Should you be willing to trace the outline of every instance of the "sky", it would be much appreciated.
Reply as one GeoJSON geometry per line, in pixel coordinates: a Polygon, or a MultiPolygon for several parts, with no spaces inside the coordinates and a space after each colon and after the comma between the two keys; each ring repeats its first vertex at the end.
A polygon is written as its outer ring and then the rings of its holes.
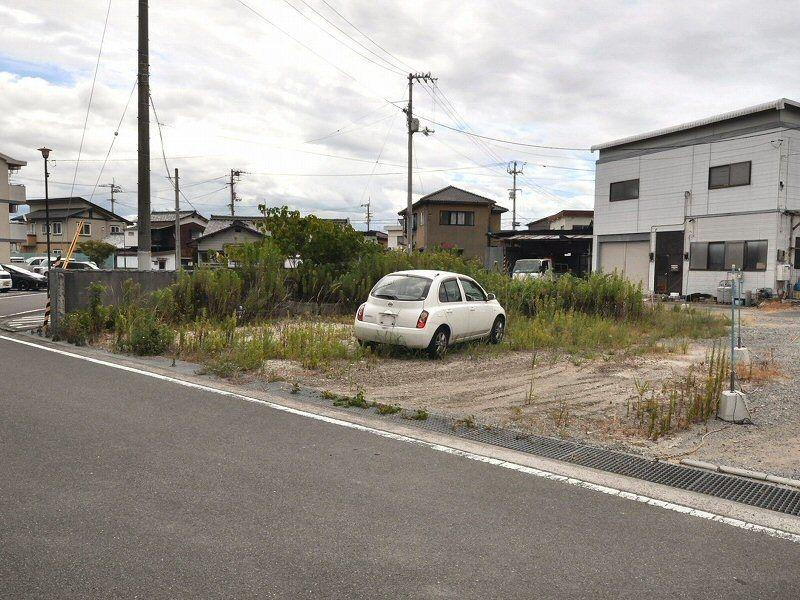
{"type": "MultiPolygon", "coordinates": [[[[257,214],[257,205],[283,206],[324,217],[349,217],[356,228],[366,228],[364,203],[371,202],[373,230],[395,223],[406,201],[407,138],[403,108],[408,98],[407,73],[430,71],[436,82],[413,85],[414,113],[434,133],[414,136],[413,199],[451,184],[493,199],[510,210],[508,162],[525,163],[518,184],[517,218],[522,224],[563,209],[593,207],[595,154],[587,150],[591,145],[783,97],[800,99],[800,13],[795,2],[770,2],[770,10],[755,10],[752,1],[660,1],[412,0],[171,0],[150,3],[151,95],[159,120],[151,114],[151,182],[153,210],[173,209],[174,198],[166,171],[180,170],[182,209],[195,208],[204,214],[227,214],[230,191],[226,181],[231,169],[239,170],[237,214],[257,214]],[[480,139],[469,132],[517,144],[480,139]]],[[[29,162],[13,179],[26,185],[29,199],[43,196],[42,158],[35,148],[51,147],[51,196],[77,195],[109,207],[108,183],[121,185],[116,212],[129,217],[137,212],[136,118],[137,2],[131,0],[0,0],[0,152],[29,162]]],[[[503,228],[511,226],[511,212],[504,215],[503,228]]]]}

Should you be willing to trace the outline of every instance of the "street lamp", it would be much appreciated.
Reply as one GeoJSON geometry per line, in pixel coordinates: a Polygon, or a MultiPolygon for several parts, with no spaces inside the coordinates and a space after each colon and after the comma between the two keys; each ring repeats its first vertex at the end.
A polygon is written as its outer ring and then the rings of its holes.
{"type": "MultiPolygon", "coordinates": [[[[49,212],[49,195],[48,180],[49,176],[48,167],[48,160],[51,150],[45,146],[38,149],[42,154],[44,161],[44,173],[45,177],[44,181],[45,189],[45,201],[46,223],[47,264],[48,276],[49,278],[51,251],[51,228],[49,212]]],[[[50,293],[50,287],[48,284],[48,298],[50,293]]]]}

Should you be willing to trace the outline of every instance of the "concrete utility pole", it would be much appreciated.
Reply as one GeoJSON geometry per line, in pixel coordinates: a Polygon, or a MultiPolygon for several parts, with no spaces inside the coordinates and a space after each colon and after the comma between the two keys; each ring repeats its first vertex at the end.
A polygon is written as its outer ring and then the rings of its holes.
{"type": "Polygon", "coordinates": [[[239,179],[243,171],[231,169],[230,174],[230,179],[229,183],[230,189],[230,205],[229,203],[231,217],[235,215],[235,207],[234,209],[235,202],[240,199],[236,197],[235,190],[235,184],[239,179]]]}
{"type": "Polygon", "coordinates": [[[152,267],[151,256],[150,185],[149,87],[149,55],[148,32],[148,0],[139,0],[138,43],[138,197],[138,245],[137,256],[138,270],[150,271],[152,267]]]}
{"type": "Polygon", "coordinates": [[[371,202],[371,198],[369,198],[367,203],[359,205],[362,207],[366,207],[366,230],[370,232],[370,227],[372,214],[370,210],[371,202]]]}
{"type": "Polygon", "coordinates": [[[111,207],[111,212],[114,213],[115,197],[115,193],[118,193],[122,191],[121,187],[115,184],[115,180],[116,179],[112,178],[112,183],[99,185],[99,187],[109,188],[111,197],[110,199],[111,207]]]}
{"type": "Polygon", "coordinates": [[[518,225],[516,213],[516,205],[517,191],[521,191],[516,186],[516,178],[518,174],[522,174],[523,172],[524,163],[519,164],[519,168],[517,160],[509,163],[507,170],[508,173],[512,175],[513,181],[512,188],[510,191],[510,197],[512,200],[512,229],[516,230],[518,225]]]}
{"type": "Polygon", "coordinates": [[[175,270],[177,271],[181,269],[181,247],[180,224],[180,219],[179,196],[180,192],[179,183],[179,172],[178,168],[175,168],[174,173],[175,208],[175,221],[174,225],[175,247],[175,270]]]}
{"type": "MultiPolygon", "coordinates": [[[[433,82],[437,80],[429,73],[408,73],[408,106],[405,111],[407,116],[408,150],[407,200],[406,219],[406,236],[407,250],[410,255],[413,251],[413,219],[412,196],[412,166],[413,144],[413,134],[420,131],[418,119],[413,118],[413,81],[418,81],[433,82]]],[[[434,132],[426,127],[422,132],[426,136],[434,132]]]]}

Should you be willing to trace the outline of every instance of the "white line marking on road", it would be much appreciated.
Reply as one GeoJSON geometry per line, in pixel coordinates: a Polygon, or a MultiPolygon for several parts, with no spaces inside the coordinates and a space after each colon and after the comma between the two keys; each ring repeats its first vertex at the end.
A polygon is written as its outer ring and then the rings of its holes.
{"type": "Polygon", "coordinates": [[[0,299],[7,299],[18,298],[37,295],[43,295],[40,293],[32,292],[34,293],[17,294],[9,295],[5,294],[2,296],[0,296],[0,299]]]}
{"type": "Polygon", "coordinates": [[[757,532],[796,543],[800,543],[800,535],[675,503],[664,501],[571,477],[560,475],[552,472],[465,451],[447,446],[410,437],[327,416],[290,407],[264,400],[148,371],[74,353],[6,336],[0,335],[1,339],[109,367],[142,375],[187,387],[236,398],[284,412],[380,436],[386,438],[422,446],[441,452],[547,479],[630,500],[751,531],[757,532]]]}
{"type": "Polygon", "coordinates": [[[32,313],[36,313],[38,312],[44,314],[46,308],[39,308],[41,309],[36,309],[14,313],[7,315],[0,315],[0,318],[9,318],[18,316],[23,315],[27,315],[32,313]]]}

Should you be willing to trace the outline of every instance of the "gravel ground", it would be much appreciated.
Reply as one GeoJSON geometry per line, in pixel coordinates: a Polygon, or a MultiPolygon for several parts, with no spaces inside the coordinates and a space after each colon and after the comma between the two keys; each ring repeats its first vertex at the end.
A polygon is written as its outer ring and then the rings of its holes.
{"type": "Polygon", "coordinates": [[[708,423],[709,434],[703,439],[707,429],[703,426],[664,439],[644,449],[647,455],[679,454],[693,450],[702,442],[702,446],[687,456],[704,461],[757,470],[800,479],[800,308],[778,310],[742,309],[742,344],[749,348],[755,365],[765,362],[777,366],[780,375],[760,384],[742,382],[742,388],[747,394],[747,402],[754,425],[731,425],[718,421],[708,423]]]}

